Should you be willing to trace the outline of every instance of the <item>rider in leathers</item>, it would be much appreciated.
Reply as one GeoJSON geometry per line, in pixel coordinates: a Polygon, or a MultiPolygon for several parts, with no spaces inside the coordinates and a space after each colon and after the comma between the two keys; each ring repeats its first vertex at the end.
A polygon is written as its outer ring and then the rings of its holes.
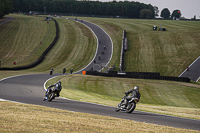
{"type": "Polygon", "coordinates": [[[140,99],[141,93],[140,95],[139,88],[140,87],[136,86],[134,88],[126,92],[125,93],[126,97],[124,102],[125,106],[126,107],[129,100],[131,100],[133,98],[140,99]],[[129,97],[128,95],[131,93],[131,94],[129,97]]]}
{"type": "MultiPolygon", "coordinates": [[[[48,86],[48,88],[45,95],[46,98],[48,90],[48,89],[52,87],[56,87],[54,88],[57,89],[57,94],[56,94],[58,98],[60,95],[61,94],[59,94],[62,89],[61,82],[62,81],[58,81],[56,84],[48,86]]],[[[43,99],[46,100],[45,98],[43,99]]]]}

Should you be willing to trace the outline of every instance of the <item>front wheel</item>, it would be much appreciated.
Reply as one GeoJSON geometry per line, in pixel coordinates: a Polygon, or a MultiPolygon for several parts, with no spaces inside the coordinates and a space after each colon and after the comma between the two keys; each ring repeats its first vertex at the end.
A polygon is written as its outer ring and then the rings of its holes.
{"type": "Polygon", "coordinates": [[[48,97],[48,100],[49,102],[53,100],[55,96],[55,93],[50,93],[48,97]]]}
{"type": "Polygon", "coordinates": [[[121,103],[119,103],[116,108],[115,111],[118,112],[120,111],[121,103]]]}
{"type": "Polygon", "coordinates": [[[134,103],[129,103],[126,110],[127,113],[131,113],[135,110],[136,106],[136,103],[132,102],[134,103]]]}

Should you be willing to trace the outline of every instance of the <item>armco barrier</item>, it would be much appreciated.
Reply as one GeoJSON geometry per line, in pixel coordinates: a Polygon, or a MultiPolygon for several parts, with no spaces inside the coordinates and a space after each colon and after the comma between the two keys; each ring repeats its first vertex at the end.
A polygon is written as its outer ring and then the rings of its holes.
{"type": "Polygon", "coordinates": [[[127,43],[127,41],[126,34],[126,30],[123,31],[122,40],[121,51],[120,60],[120,64],[119,65],[120,71],[123,71],[124,65],[124,53],[127,49],[127,44],[126,45],[126,50],[124,49],[125,45],[124,47],[125,43],[125,38],[127,43]]]}
{"type": "Polygon", "coordinates": [[[180,77],[164,76],[160,76],[160,73],[144,72],[124,72],[110,71],[107,73],[103,73],[96,71],[86,71],[86,75],[104,76],[109,77],[115,77],[130,78],[146,79],[162,80],[176,81],[185,82],[190,82],[190,79],[186,77],[180,77]]]}
{"type": "Polygon", "coordinates": [[[56,29],[56,35],[54,39],[50,45],[49,46],[37,60],[27,65],[16,67],[6,67],[0,68],[0,70],[22,70],[32,68],[36,66],[42,62],[47,54],[55,44],[57,41],[59,37],[59,29],[57,21],[55,19],[51,18],[55,23],[56,29]]]}

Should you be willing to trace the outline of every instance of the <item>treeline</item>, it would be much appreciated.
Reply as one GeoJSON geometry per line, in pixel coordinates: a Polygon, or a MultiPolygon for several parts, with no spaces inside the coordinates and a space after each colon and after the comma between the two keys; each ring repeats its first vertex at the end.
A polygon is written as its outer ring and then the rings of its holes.
{"type": "Polygon", "coordinates": [[[130,18],[154,18],[155,16],[154,8],[151,4],[147,4],[136,2],[131,2],[127,1],[121,2],[115,2],[117,1],[109,2],[90,1],[86,1],[66,0],[11,0],[12,2],[13,8],[12,12],[24,12],[28,13],[30,11],[46,12],[51,13],[51,12],[58,13],[78,14],[91,15],[113,16],[122,16],[130,18]]]}
{"type": "Polygon", "coordinates": [[[0,0],[0,18],[4,18],[2,17],[8,14],[9,14],[10,11],[12,7],[11,5],[12,5],[10,2],[10,0],[0,0]]]}

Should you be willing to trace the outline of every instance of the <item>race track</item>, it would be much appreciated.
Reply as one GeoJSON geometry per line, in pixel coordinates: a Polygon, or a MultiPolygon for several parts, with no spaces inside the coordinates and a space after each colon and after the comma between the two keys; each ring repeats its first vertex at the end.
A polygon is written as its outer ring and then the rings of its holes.
{"type": "MultiPolygon", "coordinates": [[[[44,88],[43,88],[45,81],[52,77],[48,74],[33,74],[31,75],[24,75],[7,78],[0,81],[0,98],[3,99],[25,103],[39,105],[56,108],[72,111],[88,113],[94,114],[114,117],[133,120],[143,122],[169,126],[189,129],[200,130],[200,121],[196,120],[189,119],[169,116],[161,115],[152,113],[148,113],[139,111],[135,111],[130,114],[123,112],[115,112],[115,108],[113,107],[106,106],[89,103],[82,102],[70,100],[62,98],[57,98],[51,102],[43,101],[43,97],[45,92],[44,88]]],[[[97,59],[97,63],[101,63],[105,64],[109,63],[110,59],[112,56],[112,41],[102,29],[95,25],[87,22],[82,22],[86,25],[91,28],[96,36],[97,36],[98,42],[101,40],[101,44],[97,44],[98,48],[96,55],[93,60],[88,66],[83,69],[85,70],[90,70],[93,66],[93,61],[97,59]],[[98,55],[102,53],[102,50],[105,50],[102,46],[106,45],[106,52],[105,55],[101,55],[102,58],[99,61],[98,55]]],[[[54,74],[55,77],[62,74],[54,74]]]]}

